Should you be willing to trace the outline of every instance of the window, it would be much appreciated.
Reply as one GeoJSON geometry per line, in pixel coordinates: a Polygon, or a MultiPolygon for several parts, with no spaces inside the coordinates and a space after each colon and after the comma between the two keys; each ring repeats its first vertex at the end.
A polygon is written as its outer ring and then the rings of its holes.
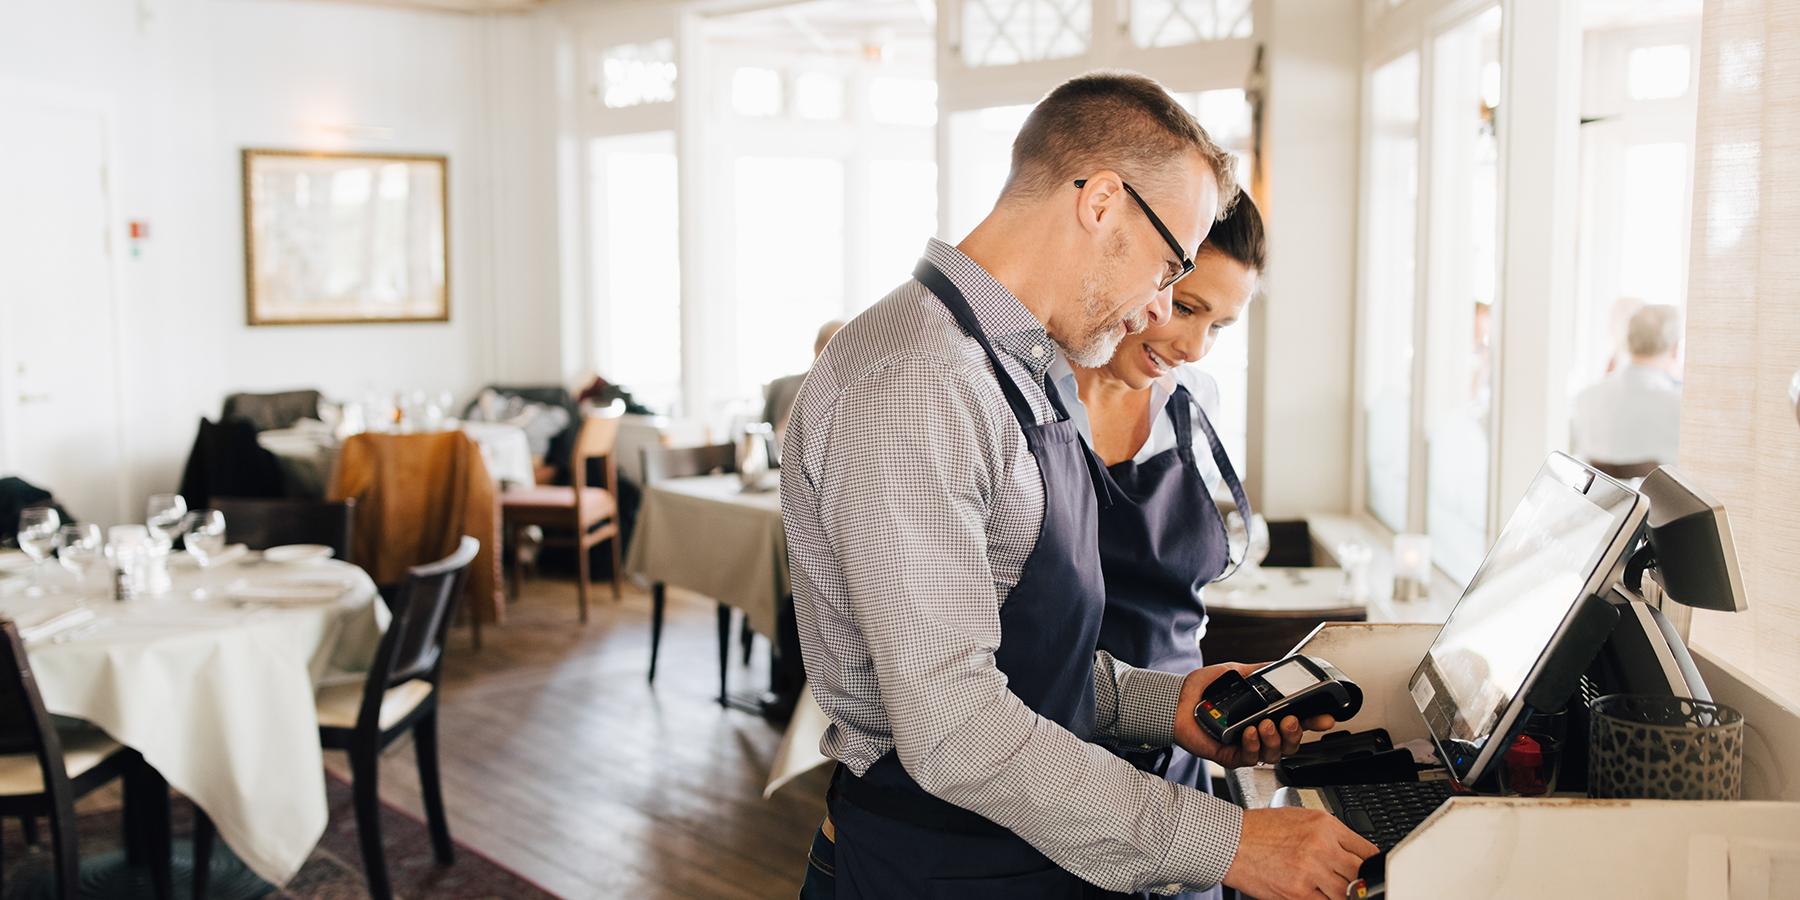
{"type": "Polygon", "coordinates": [[[853,229],[865,243],[864,265],[858,289],[845,311],[848,315],[858,312],[877,301],[908,278],[927,241],[936,231],[937,203],[937,165],[929,160],[877,159],[869,164],[867,218],[861,228],[853,229]]]}
{"type": "Polygon", "coordinates": [[[630,389],[641,402],[660,411],[671,411],[680,392],[681,374],[680,281],[676,161],[673,134],[664,133],[595,140],[592,145],[593,281],[598,300],[594,317],[595,356],[603,376],[630,389]]]}
{"type": "Polygon", "coordinates": [[[617,45],[604,50],[600,55],[592,92],[607,108],[620,108],[652,103],[674,101],[677,72],[672,39],[662,39],[650,42],[617,45]]]}
{"type": "Polygon", "coordinates": [[[1627,79],[1629,96],[1634,100],[1672,99],[1681,97],[1689,91],[1690,48],[1682,44],[1633,48],[1629,54],[1627,79]]]}
{"type": "Polygon", "coordinates": [[[1249,38],[1253,31],[1252,0],[1132,0],[1130,7],[1130,30],[1133,42],[1139,47],[1163,47],[1230,38],[1249,38]]]}
{"type": "Polygon", "coordinates": [[[1488,517],[1492,392],[1491,334],[1497,305],[1498,169],[1499,48],[1501,13],[1497,7],[1435,38],[1434,57],[1428,289],[1424,430],[1428,449],[1426,529],[1431,538],[1434,562],[1455,580],[1470,579],[1488,550],[1488,517]]]}
{"type": "Polygon", "coordinates": [[[1416,240],[1419,138],[1419,57],[1409,53],[1375,70],[1370,80],[1371,111],[1362,252],[1364,265],[1362,341],[1359,354],[1363,385],[1361,403],[1365,465],[1366,502],[1370,513],[1394,531],[1408,531],[1409,515],[1414,337],[1413,327],[1416,280],[1416,240]]]}
{"type": "Polygon", "coordinates": [[[965,235],[988,214],[1004,186],[1009,169],[1012,142],[1033,107],[1027,104],[983,109],[954,113],[949,117],[950,139],[949,171],[950,181],[950,205],[945,237],[954,241],[965,235]]]}
{"type": "Polygon", "coordinates": [[[880,76],[871,80],[869,91],[870,115],[878,123],[890,125],[928,127],[935,126],[937,119],[937,84],[934,80],[880,76]]]}
{"type": "Polygon", "coordinates": [[[732,109],[739,115],[749,117],[771,117],[780,115],[783,110],[782,81],[781,74],[774,69],[748,66],[737,68],[733,73],[731,84],[732,109]]]}
{"type": "Polygon", "coordinates": [[[1076,56],[1086,52],[1090,45],[1092,9],[1091,0],[962,0],[961,58],[968,66],[991,66],[1076,56]]]}
{"type": "Polygon", "coordinates": [[[754,393],[772,379],[804,371],[812,360],[812,342],[820,324],[841,316],[844,306],[844,169],[837,159],[741,156],[735,164],[735,267],[730,278],[736,292],[734,334],[736,363],[735,391],[754,393]]]}

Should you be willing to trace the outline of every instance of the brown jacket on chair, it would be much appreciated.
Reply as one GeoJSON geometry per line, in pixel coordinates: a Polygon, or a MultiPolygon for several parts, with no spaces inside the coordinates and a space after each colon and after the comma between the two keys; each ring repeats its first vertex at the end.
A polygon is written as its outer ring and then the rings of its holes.
{"type": "Polygon", "coordinates": [[[462,534],[480,538],[481,550],[468,573],[466,595],[476,622],[499,623],[505,610],[499,594],[499,510],[495,488],[476,443],[460,431],[423,434],[361,434],[350,437],[342,446],[328,492],[329,500],[355,499],[354,554],[379,585],[397,584],[405,580],[408,568],[448,556],[457,549],[462,534]]]}

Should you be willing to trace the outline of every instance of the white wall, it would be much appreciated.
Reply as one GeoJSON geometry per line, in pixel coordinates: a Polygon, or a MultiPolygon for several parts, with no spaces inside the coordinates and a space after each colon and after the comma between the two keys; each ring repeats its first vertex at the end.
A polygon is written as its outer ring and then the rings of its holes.
{"type": "Polygon", "coordinates": [[[337,394],[416,387],[454,389],[462,395],[489,380],[555,380],[560,377],[548,57],[542,23],[534,18],[465,16],[291,0],[72,0],[0,5],[0,83],[40,93],[77,92],[101,98],[114,112],[112,188],[121,217],[148,221],[151,235],[136,258],[121,253],[126,427],[132,496],[173,487],[199,415],[216,415],[225,392],[312,385],[337,394]],[[445,324],[277,327],[245,326],[239,157],[241,147],[432,152],[450,157],[451,320],[445,324]]]}
{"type": "Polygon", "coordinates": [[[1352,474],[1352,436],[1355,264],[1360,89],[1360,4],[1334,0],[1277,0],[1264,6],[1269,15],[1266,65],[1268,89],[1264,139],[1269,180],[1264,208],[1271,256],[1262,299],[1252,306],[1249,492],[1258,512],[1281,518],[1348,509],[1352,474]]]}

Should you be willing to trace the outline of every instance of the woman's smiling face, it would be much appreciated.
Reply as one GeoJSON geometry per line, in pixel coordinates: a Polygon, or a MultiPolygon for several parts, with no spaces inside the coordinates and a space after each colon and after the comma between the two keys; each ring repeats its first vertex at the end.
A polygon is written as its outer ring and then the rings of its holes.
{"type": "Polygon", "coordinates": [[[1257,275],[1251,269],[1223,253],[1203,246],[1193,272],[1173,286],[1172,314],[1168,320],[1139,333],[1126,336],[1104,370],[1136,391],[1145,389],[1158,378],[1182,364],[1198,361],[1209,352],[1220,330],[1237,322],[1246,310],[1256,287],[1257,275]]]}

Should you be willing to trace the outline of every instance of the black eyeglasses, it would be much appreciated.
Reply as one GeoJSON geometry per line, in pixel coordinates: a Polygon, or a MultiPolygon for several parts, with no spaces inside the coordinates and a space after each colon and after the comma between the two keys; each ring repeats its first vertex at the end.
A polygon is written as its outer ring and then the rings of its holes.
{"type": "MultiPolygon", "coordinates": [[[[1127,183],[1121,181],[1121,185],[1141,208],[1151,223],[1175,255],[1175,260],[1166,262],[1165,274],[1158,286],[1158,292],[1166,290],[1193,271],[1195,267],[1194,259],[1186,253],[1179,242],[1138,192],[1127,183]]],[[[1078,189],[1084,187],[1087,179],[1078,179],[1073,182],[1078,189]]]]}

